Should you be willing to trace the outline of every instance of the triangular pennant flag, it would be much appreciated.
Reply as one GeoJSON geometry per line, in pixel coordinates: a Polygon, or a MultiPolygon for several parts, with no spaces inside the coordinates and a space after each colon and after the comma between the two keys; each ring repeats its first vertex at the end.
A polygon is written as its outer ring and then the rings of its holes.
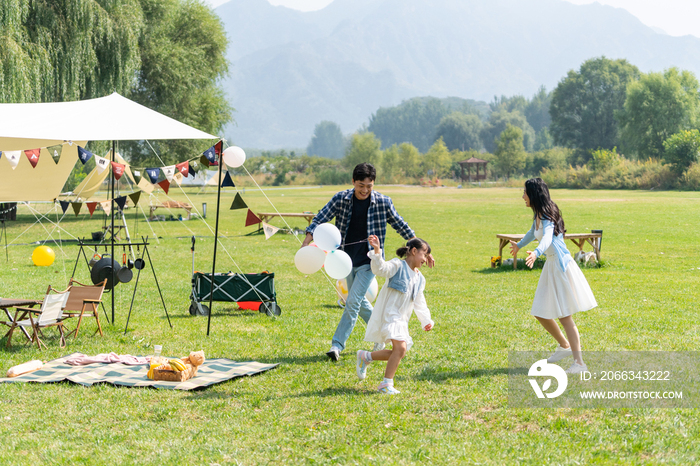
{"type": "Polygon", "coordinates": [[[148,194],[152,193],[154,189],[154,185],[150,183],[144,178],[142,178],[137,185],[140,189],[148,194]]]}
{"type": "Polygon", "coordinates": [[[170,183],[174,182],[177,183],[178,186],[181,186],[184,179],[183,175],[181,173],[177,172],[176,171],[173,177],[173,181],[170,183]]]}
{"type": "Polygon", "coordinates": [[[21,151],[5,151],[4,153],[12,168],[14,170],[19,162],[21,151]]]}
{"type": "Polygon", "coordinates": [[[52,157],[56,165],[57,164],[59,163],[62,151],[62,144],[57,144],[59,145],[55,145],[47,147],[47,150],[52,157]]]}
{"type": "Polygon", "coordinates": [[[219,142],[215,144],[214,148],[215,152],[215,154],[219,157],[222,155],[223,151],[223,140],[220,140],[219,142]]]}
{"type": "Polygon", "coordinates": [[[39,160],[40,150],[42,149],[34,149],[32,150],[26,150],[24,151],[30,162],[33,168],[35,168],[39,160]]]}
{"type": "Polygon", "coordinates": [[[239,209],[246,208],[248,207],[239,193],[237,193],[233,202],[230,208],[230,210],[235,210],[239,209]]]}
{"type": "Polygon", "coordinates": [[[109,166],[110,162],[107,158],[102,157],[98,156],[95,156],[96,167],[98,172],[98,174],[100,174],[109,166]]]}
{"type": "Polygon", "coordinates": [[[126,196],[121,196],[119,197],[114,199],[115,202],[118,206],[120,210],[123,210],[126,204],[127,198],[126,196]]]}
{"type": "Polygon", "coordinates": [[[145,171],[151,181],[152,184],[156,184],[158,180],[160,172],[160,168],[146,168],[145,171]]]}
{"type": "Polygon", "coordinates": [[[201,166],[199,162],[195,160],[191,160],[193,161],[188,161],[189,169],[189,173],[193,178],[195,177],[197,172],[201,170],[201,166]]]}
{"type": "Polygon", "coordinates": [[[106,215],[109,215],[111,211],[111,201],[101,201],[100,204],[106,215]]]}
{"type": "Polygon", "coordinates": [[[129,194],[129,197],[132,201],[135,206],[138,204],[140,197],[142,191],[136,191],[136,192],[129,194]]]}
{"type": "Polygon", "coordinates": [[[178,172],[182,174],[183,176],[187,177],[189,173],[189,162],[186,161],[175,165],[176,168],[178,172]]]}
{"type": "Polygon", "coordinates": [[[204,154],[200,157],[199,161],[202,166],[207,167],[211,166],[210,162],[209,161],[205,155],[204,154]]]}
{"type": "Polygon", "coordinates": [[[82,206],[82,202],[73,202],[71,204],[76,216],[79,214],[82,206]]]}
{"type": "Polygon", "coordinates": [[[168,194],[170,183],[168,180],[164,180],[158,183],[157,184],[166,192],[164,193],[168,194]]]}
{"type": "Polygon", "coordinates": [[[217,160],[217,156],[215,148],[215,146],[213,146],[203,152],[203,156],[208,160],[210,166],[216,165],[217,160]]]}
{"type": "Polygon", "coordinates": [[[78,156],[82,163],[84,164],[93,157],[93,154],[85,149],[79,146],[78,147],[78,156]]]}
{"type": "Polygon", "coordinates": [[[112,171],[116,180],[118,180],[121,178],[125,171],[125,165],[114,162],[111,162],[112,167],[112,171]]]}
{"type": "Polygon", "coordinates": [[[261,223],[263,221],[259,218],[249,209],[247,213],[246,223],[245,226],[249,226],[261,223]]]}
{"type": "Polygon", "coordinates": [[[91,218],[98,204],[98,202],[87,202],[86,205],[89,211],[91,218]]]}
{"type": "Polygon", "coordinates": [[[224,179],[221,185],[222,189],[224,187],[235,187],[235,185],[228,171],[226,171],[226,174],[224,179]]]}
{"type": "Polygon", "coordinates": [[[264,222],[262,222],[262,226],[266,239],[268,239],[272,236],[278,231],[281,229],[273,226],[264,222]]]}
{"type": "Polygon", "coordinates": [[[136,170],[132,170],[132,175],[134,179],[135,184],[138,185],[142,178],[142,174],[141,171],[136,170]]]}
{"type": "Polygon", "coordinates": [[[173,177],[175,173],[175,165],[171,165],[171,166],[162,167],[162,170],[168,182],[171,182],[173,177]]]}
{"type": "Polygon", "coordinates": [[[2,157],[2,151],[0,151],[0,160],[2,157]]]}
{"type": "Polygon", "coordinates": [[[65,214],[70,204],[70,202],[66,201],[59,201],[60,204],[62,209],[62,212],[65,214]]]}

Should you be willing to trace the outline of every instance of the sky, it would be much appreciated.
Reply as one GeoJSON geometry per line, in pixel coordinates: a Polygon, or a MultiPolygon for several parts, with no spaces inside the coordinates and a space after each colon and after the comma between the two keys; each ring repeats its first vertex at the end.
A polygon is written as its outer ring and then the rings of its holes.
{"type": "MultiPolygon", "coordinates": [[[[602,4],[625,9],[646,25],[661,29],[672,36],[680,36],[690,34],[700,38],[700,1],[696,0],[565,0],[574,4],[588,4],[597,2],[602,4]]],[[[334,0],[267,0],[274,5],[282,5],[294,9],[305,11],[319,10],[329,4],[334,0]]],[[[233,0],[205,0],[214,7],[233,0]]]]}

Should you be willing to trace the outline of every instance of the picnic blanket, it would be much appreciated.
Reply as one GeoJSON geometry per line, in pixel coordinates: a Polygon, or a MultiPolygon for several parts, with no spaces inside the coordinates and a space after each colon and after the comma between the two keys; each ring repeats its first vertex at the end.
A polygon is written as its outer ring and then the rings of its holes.
{"type": "Polygon", "coordinates": [[[186,381],[176,382],[149,380],[146,375],[148,370],[148,365],[131,366],[119,363],[103,364],[94,364],[83,366],[69,366],[65,361],[70,358],[74,357],[80,353],[73,354],[52,360],[36,371],[12,378],[0,378],[0,383],[36,382],[41,383],[58,382],[66,380],[80,385],[89,386],[98,383],[110,383],[117,386],[136,387],[153,387],[163,389],[192,390],[209,386],[239,377],[252,375],[272,369],[279,364],[265,364],[254,361],[239,362],[224,358],[207,359],[199,368],[196,376],[186,381]]]}

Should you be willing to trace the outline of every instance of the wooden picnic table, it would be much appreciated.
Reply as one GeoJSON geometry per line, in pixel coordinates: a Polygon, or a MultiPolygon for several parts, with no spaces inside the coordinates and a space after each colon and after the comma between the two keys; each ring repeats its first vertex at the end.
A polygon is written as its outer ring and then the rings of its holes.
{"type": "MultiPolygon", "coordinates": [[[[600,261],[600,246],[602,238],[602,233],[574,233],[576,234],[564,233],[564,240],[570,240],[582,251],[584,246],[587,242],[593,246],[597,261],[600,261]]],[[[508,245],[511,240],[517,242],[521,240],[526,235],[522,234],[497,234],[497,238],[499,239],[499,256],[502,257],[502,250],[508,245]]],[[[513,268],[517,269],[517,253],[513,261],[513,268]]]]}
{"type": "Polygon", "coordinates": [[[155,217],[155,210],[158,208],[166,208],[168,209],[181,208],[187,211],[187,220],[191,220],[191,212],[193,207],[189,204],[177,201],[172,200],[168,200],[161,203],[155,204],[150,204],[150,211],[149,220],[153,220],[155,217]]]}
{"type": "MultiPolygon", "coordinates": [[[[311,212],[297,213],[281,213],[276,212],[272,213],[255,213],[262,221],[267,223],[270,218],[277,217],[284,217],[301,218],[305,218],[309,225],[315,216],[316,214],[311,212]]],[[[260,223],[258,231],[262,230],[261,224],[260,223]]]]}

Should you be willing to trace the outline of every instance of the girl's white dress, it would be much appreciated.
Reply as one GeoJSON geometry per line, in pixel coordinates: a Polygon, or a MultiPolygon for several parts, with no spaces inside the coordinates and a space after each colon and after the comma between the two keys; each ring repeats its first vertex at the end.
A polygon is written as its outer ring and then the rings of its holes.
{"type": "MultiPolygon", "coordinates": [[[[429,324],[433,324],[430,312],[427,306],[424,295],[424,289],[425,279],[421,280],[422,275],[420,271],[410,270],[410,280],[407,293],[403,293],[388,286],[388,280],[382,288],[378,296],[366,329],[365,341],[390,344],[392,340],[406,341],[408,351],[411,347],[413,342],[408,329],[408,322],[414,310],[423,328],[429,324]],[[423,284],[416,295],[415,301],[411,299],[411,291],[414,286],[422,281],[423,284]]],[[[371,260],[371,268],[373,273],[378,276],[389,278],[396,274],[402,265],[403,260],[396,258],[386,262],[383,258],[381,253],[375,254],[373,249],[368,254],[371,260]]]]}
{"type": "MultiPolygon", "coordinates": [[[[545,252],[547,256],[538,284],[533,303],[531,315],[546,319],[557,319],[572,315],[577,312],[586,311],[596,307],[597,303],[588,282],[575,261],[570,256],[566,263],[565,272],[558,266],[554,244],[552,243],[545,252]]],[[[543,222],[539,222],[540,224],[534,232],[536,239],[541,242],[544,234],[543,222]]]]}

